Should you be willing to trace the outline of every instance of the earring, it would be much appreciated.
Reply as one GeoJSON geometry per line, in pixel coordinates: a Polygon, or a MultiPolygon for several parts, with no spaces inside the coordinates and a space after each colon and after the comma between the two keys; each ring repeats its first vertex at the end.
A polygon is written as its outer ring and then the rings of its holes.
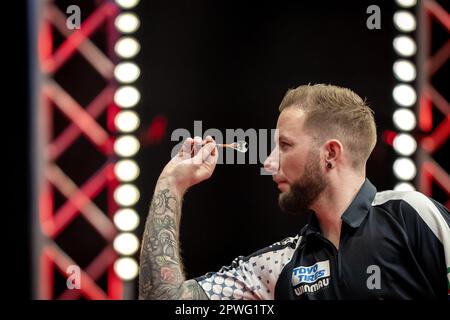
{"type": "Polygon", "coordinates": [[[328,169],[332,169],[332,164],[329,162],[328,161],[326,165],[328,169]]]}

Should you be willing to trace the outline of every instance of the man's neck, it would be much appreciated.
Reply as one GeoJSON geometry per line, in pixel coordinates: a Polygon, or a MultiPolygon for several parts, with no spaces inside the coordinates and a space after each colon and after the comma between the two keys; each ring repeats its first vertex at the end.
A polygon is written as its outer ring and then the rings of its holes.
{"type": "Polygon", "coordinates": [[[344,184],[340,183],[332,184],[326,188],[315,202],[312,208],[315,213],[323,235],[335,245],[336,249],[339,249],[339,243],[342,223],[341,216],[350,205],[353,200],[360,189],[365,180],[365,176],[355,176],[346,178],[346,182],[344,184]]]}

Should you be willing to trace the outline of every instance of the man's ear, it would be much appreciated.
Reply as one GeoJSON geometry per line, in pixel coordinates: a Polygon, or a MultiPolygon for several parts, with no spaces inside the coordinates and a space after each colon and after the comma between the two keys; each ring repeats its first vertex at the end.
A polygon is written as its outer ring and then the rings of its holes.
{"type": "Polygon", "coordinates": [[[334,167],[337,161],[341,158],[343,151],[343,146],[341,142],[339,140],[335,139],[330,139],[332,140],[328,140],[325,144],[325,152],[326,150],[325,156],[325,160],[327,163],[331,163],[333,167],[334,167]]]}

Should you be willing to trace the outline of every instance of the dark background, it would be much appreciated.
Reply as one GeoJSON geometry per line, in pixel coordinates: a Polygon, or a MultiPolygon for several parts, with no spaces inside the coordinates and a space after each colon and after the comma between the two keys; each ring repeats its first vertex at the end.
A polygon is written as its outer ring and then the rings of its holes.
{"type": "MultiPolygon", "coordinates": [[[[391,118],[394,106],[391,93],[395,83],[392,73],[392,64],[395,58],[391,43],[396,33],[392,25],[393,1],[325,1],[314,3],[303,1],[153,1],[142,0],[136,10],[142,24],[136,35],[143,47],[136,60],[142,72],[137,84],[143,98],[136,109],[140,114],[143,133],[155,117],[162,116],[168,119],[166,135],[159,144],[144,144],[138,156],[141,174],[137,181],[142,196],[137,206],[141,219],[141,225],[137,232],[140,238],[157,177],[170,157],[170,152],[177,142],[170,141],[170,135],[176,128],[185,128],[193,133],[194,120],[202,120],[204,129],[266,129],[275,128],[278,115],[278,106],[286,90],[306,83],[328,83],[350,88],[367,100],[374,110],[378,127],[379,141],[368,165],[367,176],[380,190],[390,189],[396,184],[392,172],[393,151],[381,139],[382,130],[393,128],[391,118]],[[366,25],[366,8],[373,3],[381,6],[382,30],[367,30],[366,25]]],[[[259,175],[261,165],[230,165],[218,165],[212,179],[191,188],[184,200],[181,236],[182,253],[188,277],[196,277],[230,263],[237,255],[246,255],[298,232],[306,221],[306,216],[291,217],[281,212],[277,204],[278,191],[270,176],[259,175]]],[[[30,192],[29,123],[26,106],[29,102],[26,93],[28,88],[26,6],[17,4],[13,43],[19,50],[12,53],[19,61],[14,76],[14,100],[15,112],[12,119],[14,139],[11,148],[20,160],[12,160],[14,177],[10,180],[14,195],[9,212],[16,212],[13,221],[22,231],[14,251],[19,256],[13,270],[18,276],[12,277],[17,296],[31,297],[30,238],[28,233],[30,205],[24,195],[30,192]]],[[[74,243],[90,243],[93,238],[80,236],[74,243]]],[[[80,95],[79,99],[89,101],[89,88],[85,96],[80,95]]],[[[68,85],[75,79],[65,79],[62,75],[61,81],[68,85]]],[[[84,82],[86,76],[81,74],[76,83],[84,82]]]]}
{"type": "MultiPolygon", "coordinates": [[[[139,155],[141,174],[138,184],[142,193],[138,208],[144,221],[157,178],[170,156],[170,151],[178,142],[170,142],[170,135],[176,128],[186,128],[193,134],[194,120],[202,120],[204,130],[211,128],[226,129],[275,128],[278,115],[278,106],[287,89],[309,83],[328,83],[350,88],[366,99],[375,111],[379,134],[386,128],[392,129],[391,116],[394,108],[391,93],[395,83],[391,71],[394,58],[392,42],[395,32],[392,25],[393,4],[389,1],[330,1],[313,3],[305,1],[183,1],[174,3],[169,1],[141,1],[139,9],[142,24],[137,36],[142,42],[142,50],[137,60],[143,71],[138,86],[143,95],[139,110],[143,123],[150,123],[155,116],[166,115],[168,120],[167,134],[160,145],[146,147],[139,155]],[[371,4],[380,4],[382,15],[382,30],[370,30],[366,28],[366,8],[371,4]]],[[[306,221],[306,216],[292,217],[281,212],[277,204],[278,191],[270,176],[260,176],[260,165],[236,165],[218,165],[211,179],[193,187],[185,196],[181,229],[181,242],[187,277],[194,277],[228,264],[238,255],[247,255],[284,238],[297,234],[306,221]]],[[[391,189],[395,183],[392,172],[392,151],[380,138],[368,166],[368,176],[379,189],[391,189]]]]}

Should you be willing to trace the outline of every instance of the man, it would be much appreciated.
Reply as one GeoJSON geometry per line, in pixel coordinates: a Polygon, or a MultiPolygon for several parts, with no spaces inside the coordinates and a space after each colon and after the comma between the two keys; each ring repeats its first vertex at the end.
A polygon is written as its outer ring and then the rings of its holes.
{"type": "Polygon", "coordinates": [[[185,141],[178,155],[166,165],[157,183],[146,226],[142,245],[140,272],[140,299],[380,299],[447,298],[450,261],[450,214],[444,206],[418,192],[377,191],[365,176],[366,163],[376,143],[376,129],[372,111],[361,98],[349,89],[320,84],[299,87],[288,91],[280,105],[280,114],[277,124],[276,147],[263,165],[272,173],[280,191],[279,204],[284,211],[299,213],[310,209],[314,213],[309,223],[294,237],[287,238],[249,256],[236,258],[231,265],[196,279],[186,280],[183,274],[178,238],[183,195],[189,187],[209,178],[214,170],[218,155],[213,139],[209,136],[203,142],[199,136],[185,141]],[[162,234],[169,235],[176,249],[168,251],[160,240],[162,234]]]}

